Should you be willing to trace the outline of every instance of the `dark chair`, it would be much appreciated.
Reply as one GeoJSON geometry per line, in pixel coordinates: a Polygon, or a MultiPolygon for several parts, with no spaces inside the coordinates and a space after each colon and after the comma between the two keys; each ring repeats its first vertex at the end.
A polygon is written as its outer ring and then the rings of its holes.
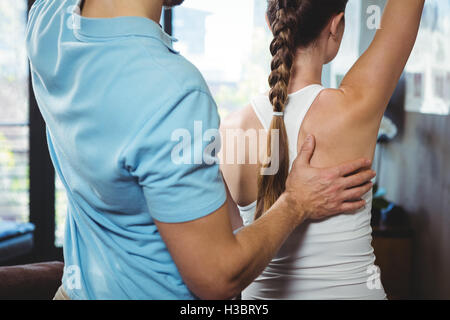
{"type": "Polygon", "coordinates": [[[47,263],[43,263],[27,265],[6,267],[0,267],[0,299],[19,300],[52,300],[61,283],[62,276],[63,274],[64,264],[60,262],[49,262],[47,263]]]}

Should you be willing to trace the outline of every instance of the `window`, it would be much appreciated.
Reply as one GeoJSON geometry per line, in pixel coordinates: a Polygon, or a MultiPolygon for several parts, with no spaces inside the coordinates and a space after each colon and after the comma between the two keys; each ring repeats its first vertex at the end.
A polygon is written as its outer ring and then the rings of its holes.
{"type": "Polygon", "coordinates": [[[448,40],[450,36],[450,5],[449,1],[428,0],[425,5],[421,25],[415,47],[405,69],[406,87],[406,111],[440,115],[450,115],[450,46],[448,40]]]}
{"type": "Polygon", "coordinates": [[[0,219],[22,222],[28,221],[29,217],[29,165],[28,156],[29,148],[28,137],[29,133],[28,122],[28,68],[25,47],[25,34],[27,10],[27,1],[0,1],[0,8],[0,219]]]}
{"type": "Polygon", "coordinates": [[[344,77],[360,56],[361,18],[361,0],[348,1],[345,15],[346,25],[343,40],[338,54],[334,60],[329,65],[324,68],[324,85],[328,87],[338,88],[344,77]]]}
{"type": "Polygon", "coordinates": [[[54,194],[54,175],[46,141],[45,124],[40,113],[30,85],[30,80],[25,41],[27,18],[27,12],[35,0],[0,1],[0,220],[6,220],[18,222],[31,222],[35,224],[34,239],[34,248],[32,254],[24,258],[29,262],[46,259],[51,260],[63,258],[61,250],[54,250],[54,206],[53,202],[54,194]]]}
{"type": "Polygon", "coordinates": [[[186,0],[182,7],[176,7],[173,11],[173,34],[179,41],[175,43],[175,49],[197,66],[204,76],[219,107],[219,111],[222,117],[237,109],[248,104],[252,96],[268,89],[267,81],[270,70],[271,57],[269,47],[272,36],[265,20],[266,1],[254,0],[186,0]]]}
{"type": "MultiPolygon", "coordinates": [[[[174,46],[186,58],[197,66],[204,76],[219,107],[219,111],[222,117],[239,108],[248,104],[252,96],[267,90],[268,86],[267,82],[270,71],[271,56],[269,50],[272,35],[265,21],[265,14],[267,7],[267,1],[251,0],[220,0],[215,1],[201,0],[186,0],[182,6],[174,9],[173,18],[173,34],[179,40],[174,46]]],[[[340,53],[335,60],[324,68],[323,82],[325,86],[337,87],[344,76],[359,56],[359,50],[361,1],[349,1],[346,14],[347,26],[340,53]]]]}

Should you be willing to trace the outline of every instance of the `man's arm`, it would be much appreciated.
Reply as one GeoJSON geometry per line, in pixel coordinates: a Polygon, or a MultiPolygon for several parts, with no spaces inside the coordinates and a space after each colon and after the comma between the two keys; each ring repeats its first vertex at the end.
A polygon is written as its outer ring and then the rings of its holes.
{"type": "Polygon", "coordinates": [[[226,202],[228,209],[227,211],[233,231],[235,231],[243,227],[243,221],[238,208],[230,193],[228,186],[224,179],[227,194],[227,198],[226,202]]]}
{"type": "Polygon", "coordinates": [[[175,224],[156,222],[161,235],[167,246],[185,282],[191,291],[201,299],[228,299],[234,297],[252,282],[264,269],[293,230],[304,221],[308,219],[321,219],[342,212],[350,212],[365,206],[365,201],[347,202],[360,198],[372,188],[370,181],[376,174],[369,169],[349,177],[349,174],[370,166],[370,160],[361,160],[330,169],[313,169],[309,165],[315,143],[313,138],[302,149],[301,154],[294,164],[286,185],[286,191],[263,217],[234,235],[228,214],[228,203],[224,204],[220,209],[206,217],[191,222],[175,224]]]}

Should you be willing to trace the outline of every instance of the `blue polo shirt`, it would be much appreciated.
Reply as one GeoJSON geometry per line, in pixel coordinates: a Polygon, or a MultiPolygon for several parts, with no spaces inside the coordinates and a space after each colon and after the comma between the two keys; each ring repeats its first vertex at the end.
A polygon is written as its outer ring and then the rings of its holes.
{"type": "Polygon", "coordinates": [[[80,0],[37,0],[30,11],[27,35],[27,48],[31,66],[33,88],[41,112],[46,122],[48,146],[55,169],[67,192],[68,206],[64,245],[65,272],[62,285],[71,299],[196,299],[185,284],[153,220],[169,223],[180,223],[195,220],[214,212],[224,204],[226,197],[223,181],[213,153],[205,153],[198,162],[198,153],[181,148],[183,162],[176,157],[181,147],[200,146],[201,151],[217,138],[201,134],[219,127],[219,118],[216,106],[202,76],[194,66],[173,50],[171,37],[164,33],[157,23],[142,17],[122,17],[107,19],[84,18],[77,14],[80,0]]]}

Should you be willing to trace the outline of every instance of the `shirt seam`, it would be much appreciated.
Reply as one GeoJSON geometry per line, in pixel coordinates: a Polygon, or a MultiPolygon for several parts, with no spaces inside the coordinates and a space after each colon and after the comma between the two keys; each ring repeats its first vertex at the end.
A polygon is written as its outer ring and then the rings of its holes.
{"type": "MultiPolygon", "coordinates": [[[[138,129],[132,134],[131,134],[129,139],[125,140],[127,141],[122,149],[119,154],[119,158],[121,162],[121,167],[127,171],[130,174],[129,170],[125,163],[125,155],[126,151],[130,145],[141,132],[145,126],[145,125],[151,118],[156,116],[160,113],[165,111],[167,108],[162,107],[155,113],[150,112],[143,117],[145,119],[138,125],[138,129]]],[[[199,93],[205,95],[214,103],[214,101],[210,95],[210,94],[205,92],[200,89],[188,89],[190,90],[185,90],[185,94],[181,95],[172,101],[171,98],[167,100],[171,102],[164,104],[165,107],[170,106],[174,106],[179,104],[189,96],[198,92],[199,93]]]]}
{"type": "Polygon", "coordinates": [[[211,214],[218,209],[225,203],[226,199],[226,194],[225,190],[222,190],[220,195],[217,197],[207,205],[199,209],[195,210],[195,213],[186,214],[182,216],[179,216],[180,211],[175,211],[159,210],[154,210],[154,208],[148,207],[152,215],[156,220],[167,223],[180,223],[197,219],[207,216],[211,214]],[[167,214],[172,215],[176,215],[178,216],[173,218],[171,217],[166,217],[167,214]],[[159,219],[160,216],[163,219],[159,219]]]}
{"type": "MultiPolygon", "coordinates": [[[[159,64],[149,52],[147,46],[143,43],[143,39],[141,38],[136,38],[137,41],[141,46],[145,53],[152,61],[162,72],[167,74],[167,70],[160,64],[159,64]]],[[[179,82],[179,80],[171,73],[170,72],[170,77],[172,81],[176,82],[176,83],[180,89],[183,89],[183,84],[179,82]]],[[[178,55],[174,53],[164,44],[167,49],[175,55],[178,55]]],[[[197,89],[194,86],[192,89],[197,89]]],[[[189,91],[189,88],[186,89],[189,91]]],[[[198,88],[199,89],[200,91],[200,88],[198,88]]]]}
{"type": "MultiPolygon", "coordinates": [[[[217,107],[215,102],[210,93],[197,86],[195,86],[184,88],[182,84],[178,80],[171,72],[170,77],[172,81],[176,83],[180,91],[185,93],[176,98],[178,99],[174,99],[173,103],[168,102],[166,106],[169,105],[169,106],[178,104],[182,101],[188,96],[197,92],[201,93],[207,96],[209,100],[213,103],[213,105],[217,107]]],[[[164,69],[162,65],[157,62],[151,54],[149,54],[148,49],[144,44],[141,38],[132,38],[140,44],[146,55],[151,60],[153,64],[159,68],[162,72],[167,74],[167,70],[164,69]]],[[[145,124],[149,119],[148,115],[144,116],[145,120],[139,125],[139,129],[135,132],[128,141],[120,154],[122,160],[123,152],[127,148],[130,143],[140,132],[145,125],[145,124]]],[[[163,112],[165,108],[161,108],[155,115],[159,114],[159,112],[163,112]]],[[[170,101],[170,99],[167,100],[170,101]]]]}

